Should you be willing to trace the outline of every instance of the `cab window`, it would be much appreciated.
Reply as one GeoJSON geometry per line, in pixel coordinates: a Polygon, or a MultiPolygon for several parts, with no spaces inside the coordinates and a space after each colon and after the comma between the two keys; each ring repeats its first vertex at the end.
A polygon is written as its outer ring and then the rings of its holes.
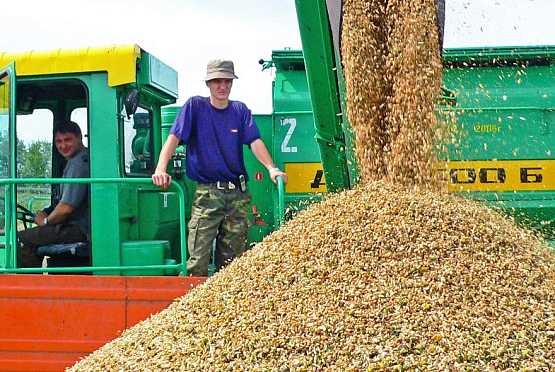
{"type": "MultiPolygon", "coordinates": [[[[18,83],[17,101],[16,136],[16,170],[18,178],[61,178],[67,161],[55,148],[53,141],[53,129],[56,122],[66,120],[75,120],[83,133],[84,144],[88,146],[86,139],[88,131],[88,94],[86,86],[80,81],[71,79],[66,80],[32,81],[18,83]]],[[[41,210],[48,206],[55,206],[58,200],[60,184],[41,184],[32,183],[17,185],[17,202],[32,211],[41,210]]]]}
{"type": "Polygon", "coordinates": [[[124,114],[123,136],[124,140],[123,157],[125,174],[130,175],[141,176],[153,174],[154,168],[152,156],[153,150],[151,136],[153,114],[151,110],[142,107],[138,107],[135,114],[128,116],[124,114]]]}
{"type": "Polygon", "coordinates": [[[88,116],[88,111],[86,107],[80,107],[82,108],[77,108],[72,111],[71,114],[70,120],[77,123],[81,129],[82,133],[83,143],[88,148],[88,133],[87,128],[88,116]]]}
{"type": "MultiPolygon", "coordinates": [[[[48,178],[52,176],[52,128],[54,117],[51,109],[34,109],[32,113],[18,114],[16,119],[17,127],[17,149],[16,153],[17,165],[16,167],[18,178],[48,178]]],[[[51,184],[22,184],[17,187],[17,198],[19,203],[31,211],[41,210],[51,204],[51,184]]]]}

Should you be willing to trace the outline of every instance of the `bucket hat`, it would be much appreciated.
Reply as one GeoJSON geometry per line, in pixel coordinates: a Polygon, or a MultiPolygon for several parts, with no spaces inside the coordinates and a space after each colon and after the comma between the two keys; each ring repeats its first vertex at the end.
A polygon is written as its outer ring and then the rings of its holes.
{"type": "Polygon", "coordinates": [[[232,61],[228,60],[213,60],[208,63],[207,68],[207,74],[203,81],[208,81],[214,79],[220,78],[227,79],[239,79],[234,73],[234,65],[232,61]]]}

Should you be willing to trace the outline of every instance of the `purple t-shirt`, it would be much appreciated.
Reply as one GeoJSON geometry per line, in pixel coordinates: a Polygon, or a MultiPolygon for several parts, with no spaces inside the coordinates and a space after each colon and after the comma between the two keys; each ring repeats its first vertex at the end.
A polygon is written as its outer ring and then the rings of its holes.
{"type": "Polygon", "coordinates": [[[216,109],[210,102],[210,97],[193,96],[189,99],[180,110],[171,129],[170,133],[176,136],[186,143],[186,169],[188,177],[199,182],[236,181],[242,173],[248,181],[248,177],[243,158],[243,144],[249,145],[255,140],[260,138],[260,133],[250,111],[244,103],[230,100],[227,109],[216,109]]]}

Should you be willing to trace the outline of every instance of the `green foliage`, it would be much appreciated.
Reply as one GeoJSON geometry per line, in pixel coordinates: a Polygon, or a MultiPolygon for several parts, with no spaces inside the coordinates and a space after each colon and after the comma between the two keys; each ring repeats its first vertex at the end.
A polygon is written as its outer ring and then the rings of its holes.
{"type": "MultiPolygon", "coordinates": [[[[0,131],[0,177],[7,177],[9,173],[9,158],[10,150],[8,132],[6,131],[0,131]]],[[[25,144],[22,140],[18,139],[17,154],[18,163],[17,164],[17,168],[18,174],[21,174],[25,163],[28,150],[25,144]]]]}
{"type": "MultiPolygon", "coordinates": [[[[51,167],[52,145],[49,141],[39,141],[33,142],[27,147],[22,140],[18,139],[17,152],[17,171],[19,176],[25,178],[34,177],[50,177],[51,173],[51,167]]],[[[10,151],[8,135],[7,131],[0,133],[0,177],[7,177],[9,173],[9,157],[10,151]]]]}
{"type": "Polygon", "coordinates": [[[18,139],[17,150],[17,174],[21,174],[23,167],[25,163],[26,157],[28,150],[25,144],[22,140],[18,139]]]}
{"type": "MultiPolygon", "coordinates": [[[[18,169],[19,171],[22,178],[31,178],[50,177],[51,173],[51,167],[52,145],[49,141],[37,141],[31,143],[27,149],[23,148],[21,156],[18,151],[18,169]],[[21,160],[23,157],[23,163],[21,160]],[[19,169],[20,165],[22,169],[19,169]]],[[[19,151],[21,146],[17,146],[19,151]]]]}
{"type": "Polygon", "coordinates": [[[0,131],[0,176],[3,177],[7,177],[9,170],[8,171],[9,148],[8,135],[7,131],[0,131]]]}

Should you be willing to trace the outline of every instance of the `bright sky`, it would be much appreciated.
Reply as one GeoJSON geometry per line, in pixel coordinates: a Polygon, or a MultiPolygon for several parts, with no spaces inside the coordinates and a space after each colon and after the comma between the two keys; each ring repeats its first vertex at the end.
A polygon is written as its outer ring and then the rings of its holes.
{"type": "Polygon", "coordinates": [[[446,0],[446,23],[444,47],[497,46],[550,45],[555,45],[555,23],[552,18],[555,13],[555,0],[446,0]]]}
{"type": "MultiPolygon", "coordinates": [[[[208,90],[202,81],[208,60],[219,58],[233,59],[239,80],[235,82],[231,98],[243,101],[256,113],[271,113],[271,71],[261,71],[258,59],[270,59],[272,50],[286,48],[301,49],[294,0],[35,0],[4,1],[2,23],[3,35],[0,50],[8,52],[128,44],[135,43],[179,72],[179,105],[193,94],[208,95],[208,90]]],[[[446,22],[445,47],[472,46],[555,44],[555,23],[551,19],[555,13],[555,0],[446,0],[446,22]]]]}
{"type": "Polygon", "coordinates": [[[137,44],[176,70],[179,76],[179,105],[192,95],[208,95],[208,91],[202,80],[205,74],[207,62],[212,59],[233,59],[239,80],[235,82],[231,98],[244,101],[256,113],[271,113],[271,73],[267,70],[262,72],[258,60],[262,58],[266,60],[271,59],[272,50],[285,48],[300,49],[301,45],[293,0],[64,0],[21,0],[3,2],[2,21],[3,37],[0,43],[0,50],[6,52],[130,44],[137,44]]]}

